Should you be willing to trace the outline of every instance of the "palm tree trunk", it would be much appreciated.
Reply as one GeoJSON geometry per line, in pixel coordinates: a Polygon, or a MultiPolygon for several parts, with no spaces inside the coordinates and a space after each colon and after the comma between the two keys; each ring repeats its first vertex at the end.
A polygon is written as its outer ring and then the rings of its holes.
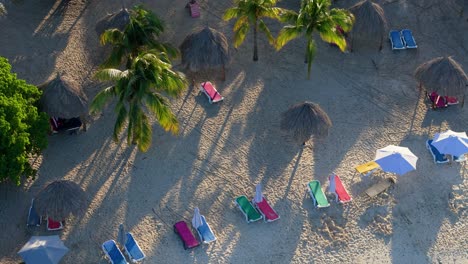
{"type": "Polygon", "coordinates": [[[258,61],[258,55],[257,34],[257,20],[255,20],[254,29],[253,27],[254,39],[254,50],[253,61],[258,61]]]}

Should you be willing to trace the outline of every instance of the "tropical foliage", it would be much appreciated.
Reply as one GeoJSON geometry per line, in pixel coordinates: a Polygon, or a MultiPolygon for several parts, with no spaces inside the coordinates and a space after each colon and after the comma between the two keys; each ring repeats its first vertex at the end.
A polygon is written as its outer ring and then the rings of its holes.
{"type": "Polygon", "coordinates": [[[257,62],[258,58],[257,31],[259,30],[265,34],[270,44],[274,45],[274,38],[266,24],[262,18],[267,17],[267,18],[278,19],[282,9],[275,6],[278,0],[235,0],[235,6],[226,10],[222,18],[227,21],[237,17],[237,20],[233,28],[235,34],[234,37],[234,45],[236,48],[244,42],[246,36],[249,31],[250,27],[253,27],[254,47],[253,60],[257,62]]]}
{"type": "Polygon", "coordinates": [[[346,50],[346,41],[344,33],[349,32],[352,28],[354,21],[354,16],[347,10],[334,8],[330,10],[331,0],[302,0],[300,9],[298,13],[294,11],[289,10],[283,13],[281,17],[282,21],[290,23],[283,27],[278,36],[276,42],[276,48],[279,50],[290,41],[302,35],[306,37],[307,41],[306,54],[306,60],[308,64],[308,78],[310,78],[311,66],[313,60],[316,52],[316,44],[313,37],[313,33],[317,31],[323,41],[336,44],[342,52],[346,50]]]}
{"type": "Polygon", "coordinates": [[[165,95],[172,97],[177,97],[187,86],[187,82],[183,74],[172,70],[172,66],[168,57],[165,53],[153,50],[142,53],[132,60],[130,67],[123,71],[113,68],[103,69],[97,72],[96,77],[105,81],[113,81],[115,84],[98,93],[91,104],[91,113],[96,112],[102,109],[109,100],[116,97],[117,101],[115,108],[117,115],[117,119],[114,128],[113,137],[116,142],[126,123],[128,123],[127,143],[137,144],[140,151],[146,152],[151,145],[152,131],[148,114],[152,114],[156,118],[158,123],[166,130],[176,134],[179,128],[177,119],[171,110],[165,95]]]}
{"type": "Polygon", "coordinates": [[[29,162],[30,155],[39,154],[47,145],[47,133],[49,130],[48,118],[46,114],[38,111],[37,105],[41,95],[40,90],[35,86],[28,84],[23,80],[17,79],[16,74],[11,73],[11,66],[5,58],[0,57],[0,181],[10,180],[19,185],[22,176],[34,176],[35,171],[31,166],[29,162]]]}
{"type": "Polygon", "coordinates": [[[114,47],[108,59],[103,63],[102,67],[118,67],[121,63],[125,63],[128,67],[132,64],[131,60],[136,57],[142,51],[150,49],[155,49],[161,52],[164,52],[172,57],[178,56],[178,50],[169,44],[160,42],[158,38],[164,30],[164,22],[158,18],[155,14],[141,5],[136,5],[130,12],[130,21],[123,31],[114,28],[106,30],[100,37],[101,45],[110,44],[114,47]]]}

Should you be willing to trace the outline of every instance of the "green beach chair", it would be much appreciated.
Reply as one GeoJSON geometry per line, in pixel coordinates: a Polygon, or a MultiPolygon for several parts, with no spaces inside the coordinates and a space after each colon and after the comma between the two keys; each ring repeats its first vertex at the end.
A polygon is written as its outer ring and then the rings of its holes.
{"type": "Polygon", "coordinates": [[[314,203],[314,205],[318,208],[329,207],[330,205],[321,187],[320,181],[314,180],[310,182],[309,182],[307,186],[312,199],[313,199],[314,203]]]}
{"type": "Polygon", "coordinates": [[[242,195],[236,198],[235,197],[235,202],[241,211],[244,215],[248,223],[257,221],[261,219],[262,219],[262,215],[257,211],[247,198],[246,196],[242,195]]]}

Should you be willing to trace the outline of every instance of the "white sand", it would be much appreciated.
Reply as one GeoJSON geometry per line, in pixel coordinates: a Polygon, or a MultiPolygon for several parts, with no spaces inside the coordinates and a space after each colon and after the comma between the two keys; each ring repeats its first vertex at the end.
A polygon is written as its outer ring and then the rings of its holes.
{"type": "MultiPolygon", "coordinates": [[[[190,89],[172,104],[181,124],[181,132],[178,138],[167,134],[154,124],[153,145],[147,153],[139,153],[125,142],[114,143],[111,138],[114,116],[111,108],[94,117],[86,134],[52,136],[42,158],[35,163],[39,171],[37,178],[19,188],[2,184],[0,199],[0,227],[0,263],[17,263],[22,261],[16,253],[31,235],[59,234],[70,250],[61,263],[107,263],[99,246],[106,240],[117,238],[118,227],[121,222],[133,233],[147,256],[147,263],[391,263],[468,263],[468,254],[466,165],[435,165],[423,142],[435,133],[449,129],[466,132],[468,125],[467,108],[454,107],[441,111],[431,111],[417,91],[413,73],[417,65],[434,57],[452,55],[468,72],[468,28],[466,6],[464,18],[446,1],[381,1],[392,29],[411,28],[419,45],[418,50],[392,52],[386,38],[382,52],[356,47],[356,53],[343,54],[318,40],[318,55],[313,65],[311,80],[306,80],[306,67],[303,63],[304,40],[294,41],[277,54],[260,36],[258,62],[252,62],[252,39],[249,35],[245,44],[232,52],[233,60],[227,71],[227,80],[211,79],[226,99],[221,104],[210,105],[197,89],[190,89]],[[79,183],[92,199],[87,215],[79,219],[69,219],[63,232],[47,232],[44,227],[27,231],[25,223],[30,200],[49,180],[68,179],[79,183]],[[374,158],[375,150],[390,144],[408,146],[419,158],[417,170],[399,178],[393,188],[374,199],[367,198],[362,191],[388,175],[381,173],[365,179],[354,173],[354,166],[374,158]],[[323,142],[308,145],[304,150],[279,131],[279,114],[292,104],[306,99],[319,103],[330,116],[334,124],[329,137],[323,142]],[[305,184],[312,179],[320,180],[325,188],[327,175],[333,171],[339,175],[355,199],[345,207],[332,202],[331,208],[316,210],[305,190],[305,184]],[[197,205],[217,235],[217,242],[185,252],[178,238],[172,231],[172,224],[180,220],[190,221],[192,212],[197,205]],[[233,202],[234,197],[244,194],[253,197],[257,182],[263,183],[266,195],[281,216],[278,222],[247,224],[233,202]]],[[[0,54],[7,57],[20,77],[38,85],[60,71],[79,82],[91,99],[102,85],[91,78],[107,49],[99,46],[94,28],[97,21],[120,7],[119,1],[73,1],[64,7],[49,1],[24,2],[9,6],[9,17],[0,21],[0,54]],[[63,16],[53,12],[63,8],[63,16]]],[[[166,21],[168,30],[163,38],[177,46],[195,28],[208,25],[223,32],[232,40],[232,23],[223,22],[220,17],[231,1],[202,1],[202,18],[190,18],[182,0],[142,1],[166,21]]],[[[279,28],[277,23],[270,23],[276,33],[279,28]]],[[[125,1],[130,7],[135,1],[125,1]]]]}

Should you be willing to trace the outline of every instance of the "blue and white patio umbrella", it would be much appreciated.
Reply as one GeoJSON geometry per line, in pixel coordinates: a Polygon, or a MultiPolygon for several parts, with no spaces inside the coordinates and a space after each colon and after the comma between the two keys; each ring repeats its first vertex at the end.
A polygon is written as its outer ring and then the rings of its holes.
{"type": "Polygon", "coordinates": [[[23,259],[26,264],[57,264],[68,251],[69,250],[64,244],[61,240],[57,234],[52,236],[32,236],[28,242],[24,245],[18,253],[23,259]]]}
{"type": "Polygon", "coordinates": [[[416,169],[416,165],[418,157],[411,152],[408,148],[392,145],[387,146],[387,147],[377,150],[376,153],[375,161],[380,167],[383,171],[397,174],[402,175],[408,172],[416,169]]]}
{"type": "Polygon", "coordinates": [[[464,154],[468,153],[468,138],[466,132],[455,132],[451,130],[442,133],[438,133],[434,136],[432,144],[439,152],[443,154],[447,154],[459,157],[464,154]]]}

